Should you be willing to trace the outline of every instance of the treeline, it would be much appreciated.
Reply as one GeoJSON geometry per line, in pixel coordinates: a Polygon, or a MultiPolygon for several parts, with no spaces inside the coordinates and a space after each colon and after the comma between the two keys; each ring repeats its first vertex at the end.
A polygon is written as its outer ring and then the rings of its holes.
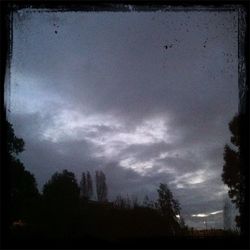
{"type": "Polygon", "coordinates": [[[40,242],[54,241],[59,242],[72,241],[76,242],[83,241],[83,245],[88,246],[94,242],[118,242],[126,240],[154,238],[164,237],[163,238],[183,235],[186,229],[185,223],[180,214],[180,205],[166,184],[161,183],[157,189],[158,197],[157,201],[152,201],[146,196],[142,204],[139,203],[137,197],[132,198],[119,196],[112,202],[108,202],[108,190],[105,174],[101,171],[95,171],[95,181],[96,201],[93,200],[94,192],[94,186],[92,177],[89,171],[82,173],[81,179],[79,185],[74,174],[67,170],[53,174],[43,188],[42,193],[38,192],[36,181],[33,175],[27,171],[22,163],[16,156],[24,150],[24,141],[16,137],[11,124],[7,123],[8,139],[8,161],[11,171],[11,181],[10,196],[11,204],[9,226],[11,233],[11,242],[15,242],[19,240],[26,240],[26,243],[36,240],[40,242]]]}

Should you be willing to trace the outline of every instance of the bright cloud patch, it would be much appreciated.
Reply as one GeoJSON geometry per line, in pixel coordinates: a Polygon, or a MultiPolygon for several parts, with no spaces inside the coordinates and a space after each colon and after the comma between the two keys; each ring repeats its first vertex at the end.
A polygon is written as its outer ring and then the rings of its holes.
{"type": "Polygon", "coordinates": [[[131,168],[137,172],[144,174],[149,169],[153,167],[154,160],[153,159],[148,161],[139,161],[134,158],[126,158],[128,159],[121,160],[120,164],[122,165],[120,166],[127,168],[131,168]]]}
{"type": "Polygon", "coordinates": [[[53,125],[46,128],[43,134],[44,139],[57,143],[67,140],[86,140],[96,145],[99,149],[94,154],[95,156],[115,159],[120,162],[121,167],[130,168],[142,174],[154,166],[155,160],[160,159],[167,154],[162,153],[157,157],[151,157],[151,159],[142,161],[135,156],[132,157],[127,155],[123,155],[123,151],[129,147],[135,145],[141,146],[146,145],[148,149],[155,147],[156,144],[170,142],[173,138],[168,134],[166,118],[154,118],[143,121],[133,128],[127,128],[126,125],[112,116],[107,114],[103,115],[90,115],[71,110],[64,110],[56,114],[53,120],[53,125]]]}
{"type": "Polygon", "coordinates": [[[195,214],[191,216],[194,217],[202,217],[200,218],[204,217],[207,217],[209,215],[201,213],[199,214],[195,214]]]}
{"type": "Polygon", "coordinates": [[[187,186],[193,185],[200,184],[204,182],[209,178],[210,178],[209,172],[205,169],[199,169],[201,170],[197,170],[197,171],[184,174],[185,175],[176,176],[175,180],[170,183],[172,184],[176,184],[176,187],[179,188],[183,188],[187,186]]]}
{"type": "MultiPolygon", "coordinates": [[[[113,117],[106,115],[105,116],[101,115],[84,115],[80,113],[73,110],[63,110],[53,118],[53,122],[54,126],[47,128],[44,132],[44,137],[54,142],[58,142],[67,138],[78,140],[85,138],[91,137],[91,133],[94,134],[99,132],[99,130],[104,130],[113,131],[120,128],[120,124],[113,119],[113,117]]],[[[95,142],[99,142],[100,144],[104,144],[105,142],[103,137],[100,137],[99,140],[97,138],[95,142]]]]}
{"type": "Polygon", "coordinates": [[[217,210],[219,211],[215,211],[210,213],[203,213],[193,214],[192,217],[201,217],[199,218],[207,217],[213,215],[215,215],[223,213],[223,210],[217,210]]]}
{"type": "Polygon", "coordinates": [[[129,128],[114,117],[108,114],[102,115],[94,114],[96,115],[89,115],[70,110],[62,111],[54,117],[53,122],[54,126],[48,128],[43,132],[43,137],[54,142],[59,142],[68,138],[76,140],[86,139],[101,147],[102,151],[95,153],[100,156],[110,157],[115,154],[118,154],[120,151],[128,146],[133,145],[152,144],[162,142],[170,141],[171,139],[167,132],[166,120],[157,118],[146,120],[139,124],[133,129],[129,128]]]}

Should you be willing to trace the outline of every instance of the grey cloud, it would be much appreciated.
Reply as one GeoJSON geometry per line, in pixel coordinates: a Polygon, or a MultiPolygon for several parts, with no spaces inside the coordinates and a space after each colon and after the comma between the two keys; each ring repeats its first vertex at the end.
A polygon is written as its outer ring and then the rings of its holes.
{"type": "MultiPolygon", "coordinates": [[[[165,41],[164,36],[151,25],[145,29],[145,23],[149,22],[147,16],[142,14],[143,24],[135,15],[114,15],[118,21],[110,23],[109,15],[98,16],[94,19],[87,15],[69,16],[68,21],[83,19],[86,23],[82,31],[77,30],[70,36],[61,35],[66,39],[57,38],[52,34],[48,33],[51,23],[43,22],[43,27],[51,38],[46,40],[40,38],[45,35],[39,31],[30,32],[31,41],[39,41],[38,45],[27,56],[35,56],[38,63],[36,67],[29,68],[36,76],[44,72],[43,77],[47,75],[54,77],[54,83],[49,79],[49,85],[44,82],[49,89],[55,89],[70,101],[81,100],[83,105],[87,105],[89,109],[93,108],[94,112],[111,112],[123,118],[128,115],[134,119],[142,118],[155,112],[168,112],[176,117],[179,112],[181,117],[187,117],[184,124],[188,121],[188,117],[195,114],[194,119],[200,116],[202,121],[210,115],[215,116],[222,108],[229,110],[235,104],[231,101],[234,93],[227,90],[229,85],[224,81],[220,82],[210,81],[205,83],[194,78],[183,81],[183,75],[176,74],[170,79],[174,72],[171,67],[161,70],[157,66],[161,61],[153,62],[159,57],[163,60],[171,60],[163,54],[162,45],[165,41]],[[82,62],[86,62],[91,55],[95,63],[93,70],[84,71],[84,64],[78,72],[76,70],[82,62]],[[64,70],[59,62],[67,59],[69,68],[65,69],[71,80],[74,75],[74,82],[65,80],[59,73],[64,70]],[[158,46],[154,46],[152,51],[152,39],[144,39],[140,35],[151,37],[154,33],[160,37],[158,46]],[[132,50],[127,42],[127,38],[138,40],[133,42],[137,48],[132,50]],[[46,54],[42,53],[44,46],[50,49],[47,53],[55,55],[45,60],[46,54]],[[139,32],[135,38],[131,37],[130,29],[139,32]],[[79,46],[67,47],[76,36],[74,43],[79,46]],[[221,105],[222,98],[226,101],[227,105],[221,105]],[[124,29],[118,29],[119,25],[125,25],[124,29]],[[98,24],[98,20],[105,21],[102,25],[98,24]],[[134,21],[127,19],[127,16],[133,17],[134,21]],[[149,70],[144,69],[144,64],[148,65],[149,70]],[[222,95],[227,91],[231,95],[222,95]],[[143,46],[136,46],[143,41],[143,46]],[[91,31],[86,27],[92,27],[91,31]],[[63,53],[59,53],[62,48],[63,53]],[[141,61],[145,62],[142,66],[141,61]],[[112,27],[112,33],[109,32],[112,27]]],[[[33,15],[33,22],[25,23],[32,28],[39,20],[39,15],[33,15]]],[[[171,61],[172,65],[175,60],[182,69],[179,59],[176,54],[171,61]]],[[[62,30],[67,31],[67,25],[62,25],[62,30]]],[[[230,49],[236,52],[236,48],[229,44],[230,49]]],[[[188,39],[189,43],[191,38],[183,37],[184,41],[188,39]]],[[[183,118],[177,124],[183,124],[183,118]]],[[[27,58],[25,62],[34,60],[27,58]]],[[[200,57],[203,64],[204,57],[200,57]]],[[[25,52],[25,47],[20,51],[25,52]]],[[[47,18],[49,14],[44,14],[47,18]]],[[[237,73],[237,63],[235,69],[237,73]]],[[[192,125],[196,124],[192,120],[192,125]]]]}

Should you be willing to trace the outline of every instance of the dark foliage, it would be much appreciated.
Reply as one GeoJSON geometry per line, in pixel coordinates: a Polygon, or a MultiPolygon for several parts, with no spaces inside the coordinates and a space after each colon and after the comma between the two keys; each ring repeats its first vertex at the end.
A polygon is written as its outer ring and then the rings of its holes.
{"type": "Polygon", "coordinates": [[[156,205],[160,212],[168,223],[169,227],[173,234],[179,233],[180,231],[180,222],[177,216],[180,216],[180,205],[178,201],[174,199],[173,195],[171,191],[166,184],[161,183],[158,190],[157,189],[158,195],[158,199],[156,205]]]}
{"type": "Polygon", "coordinates": [[[29,220],[31,215],[33,214],[34,207],[36,203],[39,198],[39,194],[36,186],[36,182],[34,177],[31,173],[26,170],[20,160],[13,158],[11,162],[11,218],[11,222],[20,219],[29,220]]]}
{"type": "Polygon", "coordinates": [[[87,172],[87,176],[83,171],[80,183],[80,195],[83,200],[87,200],[91,199],[91,198],[93,195],[93,187],[92,178],[88,170],[87,172]]]}
{"type": "Polygon", "coordinates": [[[26,170],[23,164],[17,157],[17,155],[24,151],[24,140],[15,136],[14,131],[11,124],[6,120],[7,134],[7,144],[8,160],[10,164],[10,200],[10,218],[10,222],[12,223],[17,220],[21,220],[30,221],[35,217],[34,213],[37,202],[39,198],[39,194],[35,178],[30,172],[26,170]]]}
{"type": "Polygon", "coordinates": [[[103,202],[107,201],[108,200],[107,198],[108,192],[107,187],[105,174],[101,171],[96,171],[96,189],[97,197],[98,201],[103,202]]]}
{"type": "Polygon", "coordinates": [[[163,184],[161,183],[158,190],[157,190],[159,198],[158,199],[158,206],[163,215],[165,215],[169,217],[175,218],[177,217],[175,216],[180,214],[180,206],[178,201],[173,198],[173,195],[171,191],[168,187],[167,184],[163,184]]]}
{"type": "MultiPolygon", "coordinates": [[[[240,119],[239,115],[235,115],[229,124],[229,128],[231,133],[231,140],[232,146],[230,146],[226,144],[224,148],[224,163],[222,177],[223,182],[229,187],[229,191],[228,193],[233,203],[235,203],[236,207],[239,208],[243,202],[244,195],[242,192],[242,185],[244,185],[244,183],[240,180],[242,180],[240,170],[240,142],[239,123],[240,119]]],[[[238,227],[240,224],[240,216],[236,216],[236,221],[238,227]]]]}
{"type": "Polygon", "coordinates": [[[69,207],[74,206],[78,203],[79,199],[79,194],[80,192],[74,173],[70,172],[64,169],[62,173],[55,173],[48,182],[44,185],[43,192],[44,201],[50,206],[58,206],[69,207]]]}
{"type": "Polygon", "coordinates": [[[6,120],[7,136],[7,150],[9,155],[16,155],[24,151],[24,143],[23,139],[19,138],[15,136],[12,124],[11,124],[7,121],[6,120]]]}

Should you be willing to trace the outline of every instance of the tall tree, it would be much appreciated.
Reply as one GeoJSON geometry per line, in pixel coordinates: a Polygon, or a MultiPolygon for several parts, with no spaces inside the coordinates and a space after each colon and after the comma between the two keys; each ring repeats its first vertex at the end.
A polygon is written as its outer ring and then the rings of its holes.
{"type": "Polygon", "coordinates": [[[88,170],[87,172],[87,176],[83,171],[80,183],[80,193],[81,197],[88,200],[91,199],[91,198],[93,194],[93,185],[91,176],[88,170]]]}
{"type": "Polygon", "coordinates": [[[182,226],[180,221],[178,218],[180,215],[180,205],[178,201],[173,198],[173,195],[171,191],[168,187],[167,184],[163,184],[161,183],[157,191],[158,193],[158,199],[156,203],[156,207],[160,210],[161,213],[168,222],[168,226],[170,230],[171,230],[173,234],[180,232],[182,226]]]}
{"type": "Polygon", "coordinates": [[[83,171],[80,183],[80,196],[85,199],[89,198],[88,197],[87,194],[87,185],[86,176],[84,172],[83,171]]]}
{"type": "Polygon", "coordinates": [[[93,185],[92,178],[88,170],[87,173],[87,195],[88,199],[91,199],[93,195],[93,185]]]}
{"type": "MultiPolygon", "coordinates": [[[[244,198],[244,196],[242,192],[242,188],[244,185],[241,177],[240,170],[240,144],[239,121],[239,115],[235,115],[229,124],[229,129],[231,133],[231,141],[232,145],[231,146],[227,144],[225,145],[224,150],[224,163],[222,175],[222,179],[223,181],[229,188],[228,194],[232,201],[236,206],[239,210],[244,198]]],[[[237,226],[240,226],[240,215],[237,215],[235,219],[236,221],[237,226]]]]}
{"type": "Polygon", "coordinates": [[[162,214],[172,218],[176,218],[177,215],[180,215],[180,205],[178,201],[173,198],[173,195],[171,191],[168,187],[167,184],[163,184],[161,183],[158,190],[157,189],[158,195],[158,201],[157,199],[158,206],[162,214]]]}
{"type": "Polygon", "coordinates": [[[107,201],[107,190],[106,179],[105,174],[101,171],[96,171],[96,188],[97,196],[97,200],[101,202],[107,201]]]}

